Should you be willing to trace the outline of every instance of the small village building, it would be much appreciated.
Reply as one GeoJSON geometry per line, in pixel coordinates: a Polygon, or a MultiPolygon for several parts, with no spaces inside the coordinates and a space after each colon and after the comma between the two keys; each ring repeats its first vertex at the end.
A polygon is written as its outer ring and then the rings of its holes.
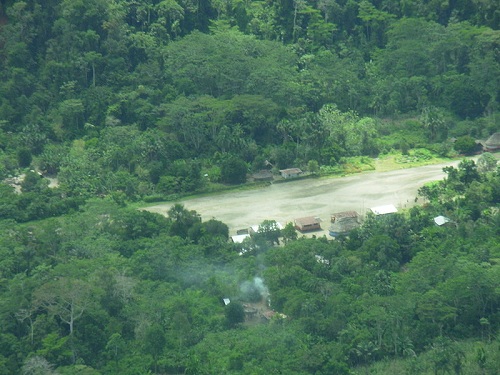
{"type": "MultiPolygon", "coordinates": [[[[257,233],[261,230],[261,226],[259,225],[252,225],[249,229],[249,234],[252,235],[256,234],[257,233]]],[[[275,222],[275,224],[273,228],[269,228],[272,230],[280,230],[284,229],[283,225],[281,223],[277,222],[275,222]]]]}
{"type": "Polygon", "coordinates": [[[394,205],[390,204],[388,205],[386,205],[374,207],[370,208],[371,212],[376,216],[386,215],[395,213],[397,212],[397,208],[394,205]]]}
{"type": "Polygon", "coordinates": [[[299,176],[303,173],[300,168],[288,168],[290,169],[286,169],[280,170],[280,172],[281,176],[285,179],[298,177],[299,176]]]}
{"type": "Polygon", "coordinates": [[[250,238],[250,234],[246,233],[248,234],[240,234],[232,236],[231,237],[232,242],[235,243],[243,243],[243,242],[246,238],[250,238]]]}
{"type": "Polygon", "coordinates": [[[500,132],[496,132],[487,139],[483,144],[483,150],[487,152],[492,152],[499,151],[500,149],[500,132]]]}
{"type": "Polygon", "coordinates": [[[252,175],[253,180],[256,182],[273,181],[274,179],[274,177],[271,171],[269,170],[260,170],[252,175]]]}
{"type": "Polygon", "coordinates": [[[224,305],[226,306],[230,304],[230,299],[228,298],[223,298],[222,300],[224,305]]]}
{"type": "Polygon", "coordinates": [[[447,226],[451,224],[452,223],[451,219],[448,218],[444,216],[440,215],[441,216],[438,216],[433,219],[435,224],[438,226],[447,226]]]}
{"type": "Polygon", "coordinates": [[[312,231],[317,230],[321,230],[320,219],[316,217],[304,217],[302,218],[298,218],[294,220],[295,226],[296,229],[302,232],[312,231]]]}
{"type": "Polygon", "coordinates": [[[245,316],[246,320],[252,320],[258,317],[259,310],[255,307],[250,304],[245,304],[247,303],[243,304],[245,316]]]}
{"type": "Polygon", "coordinates": [[[356,211],[342,211],[344,212],[335,213],[331,215],[331,225],[329,231],[330,236],[334,237],[347,234],[356,228],[360,226],[359,216],[356,211]]]}

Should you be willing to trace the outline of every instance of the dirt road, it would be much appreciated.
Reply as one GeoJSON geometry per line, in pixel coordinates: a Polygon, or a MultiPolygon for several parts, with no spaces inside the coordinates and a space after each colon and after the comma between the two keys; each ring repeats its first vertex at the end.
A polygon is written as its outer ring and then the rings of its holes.
{"type": "MultiPolygon", "coordinates": [[[[313,216],[322,218],[324,231],[313,233],[319,237],[327,232],[331,213],[349,210],[355,210],[363,216],[370,207],[389,204],[394,204],[398,209],[410,207],[415,204],[418,189],[426,182],[442,179],[445,175],[441,168],[448,165],[458,166],[459,161],[442,164],[384,172],[372,172],[336,178],[307,179],[271,185],[260,189],[227,193],[178,201],[188,209],[198,211],[204,221],[213,218],[226,223],[229,227],[231,236],[238,230],[260,223],[264,220],[276,220],[284,225],[298,217],[313,216]]],[[[168,203],[147,208],[148,211],[166,214],[173,203],[168,203]]]]}

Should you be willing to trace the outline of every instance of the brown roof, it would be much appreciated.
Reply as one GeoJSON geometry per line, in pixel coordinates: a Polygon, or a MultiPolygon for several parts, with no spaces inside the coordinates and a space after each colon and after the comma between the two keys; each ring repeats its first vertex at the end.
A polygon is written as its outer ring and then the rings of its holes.
{"type": "Polygon", "coordinates": [[[273,177],[273,175],[271,171],[267,170],[260,170],[252,175],[253,178],[256,179],[272,179],[273,177]]]}
{"type": "Polygon", "coordinates": [[[307,217],[299,218],[295,219],[295,223],[298,225],[304,226],[317,224],[321,222],[320,221],[318,218],[314,217],[310,216],[312,217],[307,217]]]}

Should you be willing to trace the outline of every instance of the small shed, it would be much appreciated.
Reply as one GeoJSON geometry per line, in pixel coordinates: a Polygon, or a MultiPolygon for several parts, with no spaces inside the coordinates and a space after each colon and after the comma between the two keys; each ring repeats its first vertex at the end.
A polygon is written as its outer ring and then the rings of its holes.
{"type": "Polygon", "coordinates": [[[446,226],[451,224],[452,223],[450,219],[444,216],[440,215],[441,216],[438,216],[433,219],[435,224],[438,226],[446,226]]]}
{"type": "Polygon", "coordinates": [[[397,208],[394,205],[390,204],[388,205],[386,205],[374,207],[370,208],[370,209],[375,216],[378,216],[392,214],[397,212],[397,208]]]}
{"type": "Polygon", "coordinates": [[[360,225],[358,212],[354,211],[346,211],[342,212],[331,214],[331,225],[329,231],[330,236],[335,237],[343,234],[347,234],[351,231],[356,228],[360,225]]]}
{"type": "Polygon", "coordinates": [[[483,147],[484,151],[491,152],[500,150],[500,132],[497,132],[492,135],[484,142],[483,147]]]}
{"type": "Polygon", "coordinates": [[[298,168],[290,168],[288,169],[279,170],[281,175],[284,179],[292,178],[300,176],[303,172],[298,168]]]}
{"type": "Polygon", "coordinates": [[[295,226],[296,229],[302,232],[317,230],[321,230],[321,226],[320,224],[321,220],[319,218],[310,216],[312,217],[308,217],[298,218],[294,220],[295,226]]]}
{"type": "Polygon", "coordinates": [[[231,236],[231,239],[233,243],[243,243],[243,242],[245,239],[250,237],[250,234],[246,233],[248,234],[243,234],[231,236]]]}

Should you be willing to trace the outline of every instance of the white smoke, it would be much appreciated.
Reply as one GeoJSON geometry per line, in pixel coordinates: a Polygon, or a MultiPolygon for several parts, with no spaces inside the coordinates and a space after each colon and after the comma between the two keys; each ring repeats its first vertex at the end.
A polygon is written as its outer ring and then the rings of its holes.
{"type": "Polygon", "coordinates": [[[254,277],[253,281],[254,285],[259,291],[261,295],[264,299],[267,299],[269,292],[267,287],[264,283],[264,281],[262,278],[258,277],[254,277]]]}
{"type": "Polygon", "coordinates": [[[253,281],[247,281],[243,282],[240,286],[240,290],[243,298],[252,302],[256,302],[263,299],[266,300],[268,299],[269,293],[267,286],[264,284],[264,280],[259,277],[254,277],[253,281]]]}

